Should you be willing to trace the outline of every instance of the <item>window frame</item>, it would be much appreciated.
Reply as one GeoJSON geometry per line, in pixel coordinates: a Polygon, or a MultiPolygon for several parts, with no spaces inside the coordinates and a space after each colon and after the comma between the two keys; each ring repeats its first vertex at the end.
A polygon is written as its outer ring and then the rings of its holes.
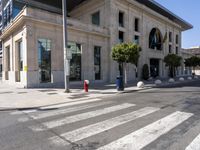
{"type": "Polygon", "coordinates": [[[136,17],[134,19],[134,31],[136,32],[140,32],[139,24],[140,25],[139,23],[140,19],[136,17]],[[136,22],[137,22],[137,23],[136,24],[136,22]]]}
{"type": "Polygon", "coordinates": [[[124,32],[122,31],[118,31],[118,39],[119,43],[124,43],[124,32]],[[120,39],[120,35],[122,35],[122,39],[120,39]]]}
{"type": "Polygon", "coordinates": [[[100,26],[101,24],[101,15],[99,10],[91,14],[91,22],[93,25],[100,26]],[[95,17],[99,17],[96,19],[95,21],[95,17]]]}
{"type": "Polygon", "coordinates": [[[125,27],[125,13],[123,11],[119,10],[119,13],[118,13],[118,25],[119,25],[119,27],[125,27]],[[120,15],[120,14],[122,14],[120,15]],[[122,15],[122,16],[121,15],[122,15]],[[121,16],[121,17],[120,16],[121,16]],[[122,22],[121,22],[122,21],[122,22]]]}
{"type": "Polygon", "coordinates": [[[102,61],[101,60],[102,56],[101,58],[102,54],[102,47],[100,46],[95,45],[94,48],[94,68],[95,76],[95,80],[101,80],[102,78],[101,74],[102,76],[102,69],[101,71],[102,65],[101,66],[102,61]],[[99,50],[99,60],[98,58],[99,64],[95,64],[96,62],[95,63],[95,58],[97,58],[95,54],[96,49],[97,50],[99,50]],[[98,75],[95,71],[95,66],[99,66],[99,72],[98,75]]]}
{"type": "Polygon", "coordinates": [[[149,38],[148,36],[149,40],[149,47],[150,49],[154,49],[160,51],[164,50],[163,49],[163,37],[161,31],[157,28],[152,28],[149,34],[149,38]]]}

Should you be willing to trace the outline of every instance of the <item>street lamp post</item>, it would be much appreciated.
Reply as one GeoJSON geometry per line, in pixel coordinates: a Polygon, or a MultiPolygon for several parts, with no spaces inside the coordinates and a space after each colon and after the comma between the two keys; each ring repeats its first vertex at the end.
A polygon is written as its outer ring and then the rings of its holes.
{"type": "Polygon", "coordinates": [[[68,42],[67,35],[67,3],[66,1],[68,0],[62,0],[62,4],[63,18],[63,40],[64,56],[64,74],[65,78],[64,76],[65,82],[65,92],[68,93],[70,92],[69,82],[70,70],[70,60],[69,55],[70,53],[68,49],[67,48],[68,43],[67,40],[68,42]]]}

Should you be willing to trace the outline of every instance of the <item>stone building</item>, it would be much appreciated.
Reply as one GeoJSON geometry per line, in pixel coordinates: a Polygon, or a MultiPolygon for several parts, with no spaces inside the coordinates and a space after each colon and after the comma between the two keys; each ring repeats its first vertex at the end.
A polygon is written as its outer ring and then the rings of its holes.
{"type": "MultiPolygon", "coordinates": [[[[140,45],[142,49],[137,69],[134,65],[128,65],[127,74],[127,80],[131,82],[141,77],[141,69],[144,64],[148,64],[150,69],[150,76],[166,77],[168,74],[168,70],[165,66],[163,59],[168,53],[175,53],[180,55],[181,43],[181,32],[192,28],[192,25],[177,16],[159,4],[151,0],[142,1],[140,0],[97,0],[68,0],[68,48],[72,54],[72,58],[70,64],[70,77],[71,83],[81,83],[85,78],[95,83],[103,82],[101,83],[114,82],[118,73],[118,64],[111,59],[111,49],[113,45],[122,42],[134,42],[140,45]]],[[[3,27],[1,37],[3,48],[3,81],[7,83],[27,87],[54,87],[64,85],[63,48],[61,1],[55,0],[7,0],[3,7],[2,16],[3,27]]]]}

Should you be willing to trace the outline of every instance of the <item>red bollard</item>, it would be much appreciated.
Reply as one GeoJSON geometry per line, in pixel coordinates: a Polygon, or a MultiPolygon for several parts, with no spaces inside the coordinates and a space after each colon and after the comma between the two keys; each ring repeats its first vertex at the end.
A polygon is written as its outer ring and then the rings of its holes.
{"type": "Polygon", "coordinates": [[[85,92],[88,92],[89,86],[89,80],[84,80],[84,88],[85,92]]]}

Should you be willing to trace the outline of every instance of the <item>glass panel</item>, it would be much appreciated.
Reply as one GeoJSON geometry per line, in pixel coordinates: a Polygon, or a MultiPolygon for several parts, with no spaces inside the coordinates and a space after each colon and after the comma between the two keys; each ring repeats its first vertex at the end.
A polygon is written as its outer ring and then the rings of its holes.
{"type": "Polygon", "coordinates": [[[153,28],[150,33],[149,38],[149,48],[154,49],[156,48],[158,50],[162,50],[162,36],[160,31],[158,30],[160,29],[154,28],[153,28]]]}
{"type": "Polygon", "coordinates": [[[10,55],[10,47],[9,45],[6,49],[7,53],[7,68],[9,72],[11,69],[11,65],[10,67],[11,63],[10,60],[11,62],[10,55]]]}
{"type": "Polygon", "coordinates": [[[101,80],[101,47],[95,46],[94,49],[94,68],[95,76],[95,80],[101,80]]]}
{"type": "Polygon", "coordinates": [[[99,26],[100,24],[100,12],[95,12],[97,13],[92,14],[92,24],[97,25],[99,26]]]}
{"type": "Polygon", "coordinates": [[[19,65],[20,71],[23,71],[23,52],[22,41],[19,41],[18,43],[19,57],[19,65]]]}
{"type": "Polygon", "coordinates": [[[39,79],[41,83],[44,83],[51,82],[51,40],[45,39],[39,39],[38,42],[38,57],[39,73],[39,79]]]}
{"type": "Polygon", "coordinates": [[[179,37],[180,36],[176,35],[176,44],[180,43],[179,42],[179,37]]]}
{"type": "Polygon", "coordinates": [[[158,76],[159,76],[159,60],[157,59],[150,59],[150,73],[151,77],[155,77],[154,78],[158,76]]]}
{"type": "Polygon", "coordinates": [[[169,53],[172,53],[172,47],[173,46],[169,45],[169,53]]]}
{"type": "Polygon", "coordinates": [[[134,36],[134,42],[135,44],[139,44],[139,36],[135,35],[137,36],[134,36]]]}
{"type": "Polygon", "coordinates": [[[119,43],[123,43],[124,41],[124,32],[120,31],[119,32],[119,43]]]}
{"type": "Polygon", "coordinates": [[[177,46],[176,48],[176,54],[180,53],[179,52],[179,48],[177,46]]]}
{"type": "Polygon", "coordinates": [[[135,18],[135,31],[138,32],[139,30],[139,19],[137,18],[135,18]]]}
{"type": "Polygon", "coordinates": [[[119,25],[120,27],[124,27],[124,13],[123,12],[119,12],[119,25]]]}
{"type": "Polygon", "coordinates": [[[172,32],[169,32],[169,42],[172,42],[172,32]]]}
{"type": "Polygon", "coordinates": [[[73,42],[69,42],[68,45],[68,49],[71,51],[72,55],[72,59],[70,61],[70,80],[73,81],[81,81],[81,44],[78,44],[73,42]]]}
{"type": "Polygon", "coordinates": [[[14,19],[17,15],[18,15],[23,8],[24,6],[25,5],[18,2],[14,1],[13,4],[14,2],[13,6],[14,4],[13,9],[13,15],[12,15],[14,19]]]}

